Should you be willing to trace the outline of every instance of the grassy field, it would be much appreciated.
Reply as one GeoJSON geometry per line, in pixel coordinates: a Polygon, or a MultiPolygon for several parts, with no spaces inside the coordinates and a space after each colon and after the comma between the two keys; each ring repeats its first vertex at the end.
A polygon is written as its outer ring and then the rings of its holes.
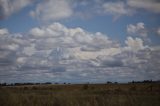
{"type": "Polygon", "coordinates": [[[80,85],[38,85],[18,86],[13,86],[9,87],[9,86],[0,87],[0,106],[160,106],[160,84],[91,84],[87,85],[87,84],[83,85],[79,84],[80,85]]]}

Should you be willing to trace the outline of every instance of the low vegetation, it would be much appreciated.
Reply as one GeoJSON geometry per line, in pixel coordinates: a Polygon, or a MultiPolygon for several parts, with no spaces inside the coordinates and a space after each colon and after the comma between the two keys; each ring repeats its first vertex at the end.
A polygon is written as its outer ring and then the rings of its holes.
{"type": "Polygon", "coordinates": [[[78,84],[53,85],[52,84],[48,85],[33,85],[13,86],[1,86],[0,89],[0,106],[160,106],[160,84],[158,83],[154,83],[142,84],[144,83],[136,84],[114,84],[111,83],[107,84],[78,84]]]}

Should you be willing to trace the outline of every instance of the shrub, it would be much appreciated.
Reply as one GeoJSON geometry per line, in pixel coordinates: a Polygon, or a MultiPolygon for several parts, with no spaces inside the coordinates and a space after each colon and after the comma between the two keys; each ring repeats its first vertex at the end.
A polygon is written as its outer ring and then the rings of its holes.
{"type": "Polygon", "coordinates": [[[89,85],[88,84],[84,84],[83,86],[83,90],[87,90],[89,87],[89,85]]]}

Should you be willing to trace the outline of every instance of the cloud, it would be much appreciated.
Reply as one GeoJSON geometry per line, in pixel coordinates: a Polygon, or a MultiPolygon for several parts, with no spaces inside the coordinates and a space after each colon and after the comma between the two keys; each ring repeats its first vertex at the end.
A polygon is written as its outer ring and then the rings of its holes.
{"type": "MultiPolygon", "coordinates": [[[[132,78],[133,76],[138,80],[149,79],[149,78],[151,79],[156,78],[154,79],[159,79],[158,77],[160,73],[159,73],[158,69],[159,71],[159,67],[160,68],[158,64],[160,61],[156,58],[159,57],[159,53],[158,53],[160,49],[159,50],[159,46],[157,47],[153,47],[142,49],[144,50],[139,50],[138,52],[134,53],[130,51],[123,51],[121,54],[115,55],[115,58],[119,60],[123,61],[123,66],[128,68],[126,73],[129,73],[133,75],[128,75],[132,78]]],[[[125,74],[125,70],[121,72],[125,74]]]]}
{"type": "Polygon", "coordinates": [[[160,13],[160,2],[157,0],[127,0],[121,1],[123,0],[117,1],[111,1],[113,2],[109,1],[99,0],[99,2],[95,1],[95,4],[97,5],[93,5],[93,9],[94,7],[98,13],[103,14],[109,15],[109,14],[113,15],[115,19],[119,18],[121,16],[127,16],[136,15],[136,13],[138,13],[140,9],[142,9],[146,11],[149,11],[153,13],[158,14],[160,13]]]}
{"type": "Polygon", "coordinates": [[[115,16],[132,15],[131,14],[133,13],[133,10],[128,7],[124,2],[118,1],[120,2],[105,2],[102,7],[103,7],[103,9],[104,13],[108,13],[115,16]]]}
{"type": "Polygon", "coordinates": [[[24,50],[22,51],[25,55],[30,56],[34,54],[35,50],[35,45],[32,45],[28,47],[24,47],[24,50]]]}
{"type": "Polygon", "coordinates": [[[99,15],[113,15],[114,19],[116,19],[122,16],[130,16],[140,12],[137,10],[142,9],[155,13],[160,13],[160,2],[156,0],[145,0],[147,1],[139,0],[133,0],[115,1],[95,0],[91,1],[83,0],[47,0],[43,1],[33,0],[0,0],[0,17],[3,18],[8,17],[13,14],[32,4],[34,4],[35,7],[29,12],[30,16],[41,21],[57,21],[70,18],[81,18],[86,19],[99,15]]]}
{"type": "Polygon", "coordinates": [[[7,29],[3,28],[5,29],[0,29],[0,36],[3,36],[9,33],[7,29]]]}
{"type": "Polygon", "coordinates": [[[138,9],[142,9],[147,10],[151,12],[158,13],[160,13],[160,2],[157,0],[127,0],[127,5],[128,5],[133,8],[138,9]]]}
{"type": "Polygon", "coordinates": [[[131,37],[127,37],[127,40],[125,42],[127,46],[126,48],[132,51],[135,51],[136,52],[145,48],[146,48],[143,44],[143,40],[139,38],[135,38],[135,39],[131,37]]]}
{"type": "Polygon", "coordinates": [[[71,5],[70,7],[70,2],[65,0],[47,0],[49,1],[44,1],[39,3],[34,11],[31,11],[30,14],[31,16],[45,21],[52,20],[58,20],[67,18],[71,16],[73,12],[71,5]]]}
{"type": "MultiPolygon", "coordinates": [[[[47,26],[37,27],[30,30],[25,36],[16,34],[11,34],[5,29],[1,29],[3,33],[2,33],[0,50],[3,61],[1,61],[1,69],[4,69],[1,72],[1,79],[11,81],[14,79],[15,82],[19,77],[25,81],[32,76],[29,75],[33,74],[38,77],[33,79],[37,80],[42,76],[44,77],[49,75],[46,73],[51,73],[48,78],[53,78],[53,77],[58,79],[62,78],[63,79],[68,77],[62,74],[68,72],[68,70],[72,70],[76,73],[77,67],[84,72],[79,72],[82,76],[84,73],[88,73],[86,69],[91,68],[94,66],[98,66],[99,63],[91,59],[96,59],[96,57],[100,55],[104,55],[111,56],[120,52],[117,44],[113,42],[105,35],[99,32],[93,33],[88,32],[81,28],[68,28],[63,25],[59,23],[54,23],[47,26]],[[7,75],[11,75],[10,79],[2,75],[7,75]],[[13,46],[12,48],[9,46],[13,46]],[[82,48],[86,48],[85,50],[82,48]],[[94,49],[93,51],[90,49],[94,49]],[[61,75],[61,77],[57,76],[61,75]],[[8,46],[5,45],[10,45],[8,46]]],[[[66,73],[70,76],[71,73],[66,73]]],[[[92,71],[95,69],[91,69],[92,71]]]]}
{"type": "Polygon", "coordinates": [[[3,17],[7,17],[13,14],[13,13],[17,13],[16,12],[21,10],[23,8],[27,6],[32,3],[32,0],[0,0],[0,8],[1,12],[0,10],[0,16],[3,17]]]}
{"type": "Polygon", "coordinates": [[[127,33],[131,35],[136,35],[144,37],[147,37],[148,33],[147,35],[147,29],[145,28],[145,24],[142,22],[137,23],[136,25],[130,24],[127,26],[127,33]]]}
{"type": "Polygon", "coordinates": [[[160,35],[160,28],[157,29],[157,34],[160,35]]]}
{"type": "MultiPolygon", "coordinates": [[[[68,29],[64,26],[56,22],[48,26],[45,26],[41,28],[36,27],[30,30],[30,32],[29,32],[31,35],[32,36],[35,38],[51,38],[55,37],[64,36],[68,33],[67,32],[68,29]]],[[[73,30],[70,31],[72,35],[72,33],[71,31],[73,30]]]]}
{"type": "Polygon", "coordinates": [[[93,33],[87,31],[79,27],[75,28],[69,28],[57,22],[49,25],[32,28],[29,32],[24,35],[20,34],[12,34],[6,29],[1,29],[0,32],[1,37],[0,40],[0,80],[11,82],[30,81],[65,81],[83,82],[88,81],[100,81],[113,80],[118,78],[124,81],[132,79],[144,79],[149,78],[158,79],[159,75],[159,60],[155,57],[159,57],[159,47],[150,47],[144,44],[143,39],[139,38],[128,37],[125,42],[123,46],[111,39],[106,35],[99,32],[93,33]]]}
{"type": "Polygon", "coordinates": [[[100,65],[98,66],[103,67],[113,67],[111,68],[116,67],[123,67],[123,60],[122,62],[119,58],[119,60],[113,56],[112,57],[106,56],[98,56],[97,59],[99,61],[100,65]]]}

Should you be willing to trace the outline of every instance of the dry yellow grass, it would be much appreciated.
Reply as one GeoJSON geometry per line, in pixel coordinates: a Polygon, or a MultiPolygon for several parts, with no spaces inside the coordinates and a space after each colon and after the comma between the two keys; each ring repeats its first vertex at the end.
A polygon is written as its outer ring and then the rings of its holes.
{"type": "Polygon", "coordinates": [[[0,106],[160,106],[160,84],[92,84],[86,85],[81,84],[77,85],[40,85],[22,86],[2,87],[0,89],[0,106]]]}

